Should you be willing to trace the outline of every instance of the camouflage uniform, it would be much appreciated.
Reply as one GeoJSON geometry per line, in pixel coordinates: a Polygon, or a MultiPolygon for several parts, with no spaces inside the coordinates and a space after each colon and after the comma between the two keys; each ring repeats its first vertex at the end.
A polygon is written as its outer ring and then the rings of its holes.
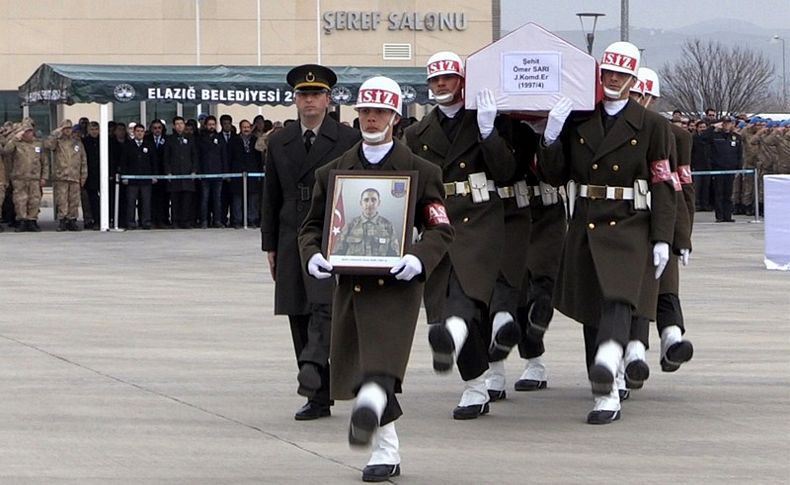
{"type": "Polygon", "coordinates": [[[772,168],[774,170],[769,173],[780,174],[790,174],[790,128],[785,127],[778,135],[777,142],[778,140],[778,156],[776,162],[772,168]]]}
{"type": "Polygon", "coordinates": [[[76,220],[81,202],[81,188],[87,180],[87,159],[83,143],[78,139],[51,136],[44,143],[45,147],[54,152],[53,183],[53,191],[57,220],[76,220]]]}
{"type": "Polygon", "coordinates": [[[11,180],[13,187],[13,198],[17,220],[26,221],[37,221],[42,194],[40,181],[45,179],[49,170],[48,164],[40,141],[36,140],[28,142],[11,137],[2,151],[6,156],[6,162],[12,163],[11,180]]]}
{"type": "Polygon", "coordinates": [[[354,256],[388,256],[395,257],[399,256],[399,248],[398,239],[391,222],[378,214],[370,219],[363,216],[359,216],[353,219],[349,225],[345,227],[341,233],[338,244],[331,254],[354,256]]]}
{"type": "MultiPolygon", "coordinates": [[[[733,199],[733,204],[742,208],[747,212],[753,211],[754,197],[754,174],[737,174],[734,184],[733,199]]],[[[759,175],[762,170],[762,162],[759,157],[760,153],[756,139],[757,137],[758,127],[754,125],[750,125],[740,132],[743,138],[744,154],[744,169],[756,169],[759,175]]]]}

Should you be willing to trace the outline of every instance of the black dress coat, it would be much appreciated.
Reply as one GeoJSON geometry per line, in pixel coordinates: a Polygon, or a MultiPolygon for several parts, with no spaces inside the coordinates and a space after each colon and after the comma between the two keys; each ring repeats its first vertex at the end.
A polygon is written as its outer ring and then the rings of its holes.
{"type": "MultiPolygon", "coordinates": [[[[186,135],[181,135],[174,133],[167,138],[164,150],[163,170],[165,174],[174,175],[182,175],[197,174],[199,170],[199,158],[197,146],[194,137],[186,135]]],[[[191,179],[181,179],[177,180],[170,180],[168,186],[169,192],[188,191],[195,191],[195,182],[191,179]]]]}

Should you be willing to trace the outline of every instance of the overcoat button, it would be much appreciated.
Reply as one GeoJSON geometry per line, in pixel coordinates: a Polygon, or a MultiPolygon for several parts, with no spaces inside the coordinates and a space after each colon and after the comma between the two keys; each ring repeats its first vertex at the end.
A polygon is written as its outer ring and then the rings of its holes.
{"type": "Polygon", "coordinates": [[[379,286],[383,286],[384,284],[384,280],[382,279],[378,279],[378,284],[379,286]]]}
{"type": "Polygon", "coordinates": [[[358,293],[361,292],[361,286],[359,285],[355,285],[353,289],[355,290],[353,291],[358,293]]]}
{"type": "Polygon", "coordinates": [[[579,143],[583,145],[584,143],[585,145],[585,141],[584,138],[580,138],[579,141],[579,143]]]}
{"type": "Polygon", "coordinates": [[[463,161],[459,163],[459,167],[463,169],[464,168],[466,167],[465,161],[464,163],[463,161]]]}
{"type": "Polygon", "coordinates": [[[636,144],[637,146],[638,141],[636,139],[632,139],[631,141],[631,145],[635,146],[636,144]]]}
{"type": "Polygon", "coordinates": [[[469,218],[468,217],[464,217],[463,220],[464,224],[465,223],[469,221],[469,218]]]}
{"type": "Polygon", "coordinates": [[[616,164],[612,166],[612,170],[616,172],[617,171],[619,170],[619,165],[616,164]]]}
{"type": "Polygon", "coordinates": [[[427,145],[423,145],[422,148],[423,151],[427,151],[428,150],[428,146],[427,145]]]}
{"type": "Polygon", "coordinates": [[[595,224],[593,223],[589,223],[588,226],[589,229],[593,229],[595,228],[595,224]]]}
{"type": "Polygon", "coordinates": [[[616,221],[612,220],[614,221],[610,221],[609,224],[610,226],[614,226],[616,225],[616,221]]]}
{"type": "Polygon", "coordinates": [[[598,164],[596,163],[595,163],[592,165],[592,169],[595,170],[599,169],[598,168],[598,164]]]}

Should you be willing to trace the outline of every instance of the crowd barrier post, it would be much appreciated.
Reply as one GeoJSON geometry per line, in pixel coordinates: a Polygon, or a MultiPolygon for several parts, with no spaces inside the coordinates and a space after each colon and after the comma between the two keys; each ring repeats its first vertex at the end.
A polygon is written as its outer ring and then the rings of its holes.
{"type": "Polygon", "coordinates": [[[114,224],[113,231],[120,231],[119,226],[119,210],[120,188],[120,174],[116,173],[115,176],[115,182],[114,205],[114,224]]]}
{"type": "Polygon", "coordinates": [[[759,175],[756,166],[753,171],[754,183],[754,218],[753,223],[757,223],[761,222],[760,217],[759,192],[759,175]]]}
{"type": "Polygon", "coordinates": [[[242,173],[243,187],[243,226],[245,230],[248,229],[248,174],[246,171],[242,173]]]}

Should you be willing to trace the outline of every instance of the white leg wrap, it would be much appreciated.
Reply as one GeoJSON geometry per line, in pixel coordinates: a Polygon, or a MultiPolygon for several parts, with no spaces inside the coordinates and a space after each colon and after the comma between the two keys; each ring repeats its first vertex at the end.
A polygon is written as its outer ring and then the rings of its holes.
{"type": "Polygon", "coordinates": [[[612,375],[616,375],[617,369],[623,357],[623,350],[622,346],[613,340],[605,341],[599,346],[594,359],[595,364],[601,365],[605,367],[610,371],[612,375]]]}
{"type": "Polygon", "coordinates": [[[612,391],[606,395],[596,396],[594,400],[595,402],[593,410],[596,411],[600,410],[613,411],[617,411],[621,409],[619,395],[618,391],[617,386],[613,386],[612,391]]]}
{"type": "Polygon", "coordinates": [[[504,359],[499,361],[489,363],[489,368],[485,375],[486,377],[485,382],[488,390],[501,391],[505,389],[506,381],[504,359]]]}
{"type": "Polygon", "coordinates": [[[480,377],[464,382],[465,388],[458,406],[465,406],[485,404],[489,401],[484,375],[481,375],[480,377]]]}
{"type": "Polygon", "coordinates": [[[387,403],[387,395],[383,388],[380,385],[370,382],[363,385],[358,392],[354,407],[355,409],[359,407],[367,407],[373,410],[380,421],[384,409],[387,403]]]}
{"type": "Polygon", "coordinates": [[[547,374],[541,356],[529,359],[527,359],[525,369],[520,378],[521,380],[528,379],[526,380],[547,381],[547,374]]]}
{"type": "Polygon", "coordinates": [[[661,333],[661,355],[664,356],[668,348],[674,344],[682,340],[682,334],[681,330],[679,326],[674,325],[664,328],[661,333]]]}
{"type": "Polygon", "coordinates": [[[468,335],[468,329],[465,321],[458,317],[448,317],[445,323],[446,327],[450,334],[454,342],[456,359],[460,353],[468,335]]]}
{"type": "Polygon", "coordinates": [[[493,341],[498,331],[505,325],[509,323],[514,321],[513,316],[508,312],[503,311],[495,313],[492,323],[492,334],[491,336],[493,341]]]}
{"type": "Polygon", "coordinates": [[[639,360],[646,361],[646,350],[644,344],[640,341],[636,340],[632,340],[627,343],[624,358],[626,366],[632,362],[639,360]]]}
{"type": "Polygon", "coordinates": [[[625,377],[625,365],[622,359],[621,359],[615,378],[616,386],[617,390],[625,390],[627,389],[625,377]]]}
{"type": "Polygon", "coordinates": [[[395,423],[393,422],[378,428],[373,438],[372,447],[372,453],[368,465],[391,465],[400,464],[399,445],[399,440],[395,428],[395,423]]]}

